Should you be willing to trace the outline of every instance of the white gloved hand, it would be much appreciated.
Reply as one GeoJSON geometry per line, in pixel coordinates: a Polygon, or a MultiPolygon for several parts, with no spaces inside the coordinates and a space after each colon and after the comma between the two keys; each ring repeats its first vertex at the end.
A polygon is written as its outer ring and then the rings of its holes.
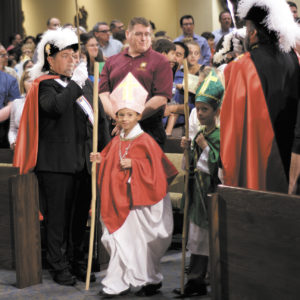
{"type": "Polygon", "coordinates": [[[71,80],[75,81],[80,87],[81,89],[85,84],[86,79],[87,81],[88,75],[88,74],[86,62],[81,62],[74,70],[73,74],[71,78],[71,80]]]}

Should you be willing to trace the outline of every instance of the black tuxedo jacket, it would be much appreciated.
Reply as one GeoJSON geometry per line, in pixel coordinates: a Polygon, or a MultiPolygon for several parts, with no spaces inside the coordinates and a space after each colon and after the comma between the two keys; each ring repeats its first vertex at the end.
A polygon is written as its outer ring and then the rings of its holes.
{"type": "MultiPolygon", "coordinates": [[[[86,167],[90,171],[89,153],[92,151],[92,125],[85,114],[76,102],[77,98],[84,94],[88,101],[92,104],[92,84],[88,81],[82,90],[75,82],[71,80],[66,87],[63,86],[54,79],[41,81],[39,88],[39,137],[38,154],[36,167],[35,171],[41,171],[65,173],[75,173],[81,171],[86,167]]],[[[100,150],[106,145],[109,140],[109,135],[107,122],[101,102],[99,101],[99,142],[100,150]]]]}

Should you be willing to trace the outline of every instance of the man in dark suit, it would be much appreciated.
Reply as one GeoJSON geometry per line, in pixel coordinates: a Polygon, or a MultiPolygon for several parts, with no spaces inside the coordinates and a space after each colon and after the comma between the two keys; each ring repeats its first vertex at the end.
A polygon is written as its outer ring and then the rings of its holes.
{"type": "Polygon", "coordinates": [[[298,164],[295,160],[300,154],[300,91],[299,87],[300,73],[299,62],[293,49],[300,36],[300,28],[291,15],[289,7],[285,0],[272,1],[264,0],[260,1],[249,0],[239,2],[238,11],[240,17],[246,20],[246,33],[245,44],[248,51],[226,67],[224,71],[226,93],[223,100],[220,118],[221,128],[221,157],[224,175],[224,184],[259,190],[287,193],[289,184],[292,191],[298,177],[295,169],[298,164]]]}
{"type": "MultiPolygon", "coordinates": [[[[27,102],[36,103],[36,111],[38,122],[38,142],[34,144],[32,151],[36,156],[32,159],[23,158],[29,163],[24,167],[20,164],[20,171],[24,173],[33,167],[38,178],[41,210],[44,216],[47,242],[47,260],[52,270],[53,278],[57,283],[64,285],[74,285],[76,281],[75,277],[80,280],[85,280],[86,271],[83,267],[84,254],[82,250],[82,242],[90,204],[90,169],[89,154],[92,150],[92,134],[93,114],[91,85],[86,83],[88,76],[86,64],[81,62],[76,68],[74,54],[78,47],[78,41],[74,32],[69,29],[57,29],[59,30],[46,32],[38,46],[38,61],[31,71],[31,75],[36,78],[23,110],[27,116],[27,102]]],[[[103,126],[100,127],[100,151],[109,140],[108,128],[102,106],[100,106],[100,120],[103,126]]],[[[17,141],[14,163],[18,166],[18,157],[23,145],[17,141]]],[[[90,281],[96,280],[94,274],[90,281]]],[[[33,132],[30,128],[27,132],[33,132]]]]}

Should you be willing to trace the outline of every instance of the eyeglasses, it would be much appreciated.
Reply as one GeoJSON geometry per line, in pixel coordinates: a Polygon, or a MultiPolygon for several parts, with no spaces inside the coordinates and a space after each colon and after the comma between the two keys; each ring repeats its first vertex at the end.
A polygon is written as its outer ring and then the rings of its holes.
{"type": "Polygon", "coordinates": [[[182,26],[191,26],[195,24],[191,22],[189,23],[183,23],[182,26]]]}
{"type": "Polygon", "coordinates": [[[110,30],[100,30],[102,31],[98,30],[97,32],[104,33],[110,33],[110,30]]]}
{"type": "Polygon", "coordinates": [[[1,58],[8,57],[8,54],[6,53],[4,54],[0,54],[0,56],[1,58]]]}
{"type": "Polygon", "coordinates": [[[145,36],[147,38],[151,37],[151,33],[149,32],[134,32],[134,34],[136,37],[140,37],[145,36]]]}

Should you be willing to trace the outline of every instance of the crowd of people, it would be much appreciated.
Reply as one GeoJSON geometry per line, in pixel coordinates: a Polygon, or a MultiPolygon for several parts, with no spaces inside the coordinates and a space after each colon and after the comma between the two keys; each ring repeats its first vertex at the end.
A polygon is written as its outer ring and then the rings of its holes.
{"type": "MultiPolygon", "coordinates": [[[[232,16],[227,9],[219,14],[220,29],[198,35],[194,31],[195,21],[192,15],[184,15],[178,20],[183,34],[172,40],[164,30],[155,32],[153,23],[142,17],[133,17],[126,30],[123,21],[97,22],[90,33],[84,28],[75,28],[70,24],[61,25],[58,18],[50,18],[47,22],[48,31],[35,37],[16,34],[11,38],[9,47],[0,44],[0,147],[14,149],[14,165],[20,168],[21,175],[30,171],[36,172],[39,186],[40,211],[45,223],[47,246],[47,259],[55,282],[64,285],[71,285],[86,278],[86,256],[83,249],[85,228],[89,214],[91,194],[91,162],[99,163],[97,183],[101,202],[102,242],[111,256],[101,293],[104,298],[127,294],[131,286],[140,287],[137,296],[150,296],[156,294],[162,286],[163,277],[158,264],[170,244],[173,225],[171,204],[168,192],[168,185],[178,172],[163,152],[167,137],[172,136],[174,128],[184,126],[184,77],[183,60],[187,59],[188,69],[189,139],[182,136],[181,147],[189,152],[189,161],[184,161],[189,167],[189,233],[187,247],[192,252],[183,296],[205,295],[209,248],[208,235],[207,194],[215,191],[219,183],[259,190],[296,193],[300,167],[300,85],[299,53],[300,35],[296,3],[284,0],[270,1],[240,0],[237,13],[246,23],[241,29],[234,28],[232,16]],[[94,62],[99,62],[99,116],[98,153],[92,153],[93,111],[94,62]],[[133,230],[136,239],[130,238],[133,230]]],[[[97,280],[92,272],[90,281],[97,280]]],[[[173,292],[181,295],[180,288],[173,292]]]]}

